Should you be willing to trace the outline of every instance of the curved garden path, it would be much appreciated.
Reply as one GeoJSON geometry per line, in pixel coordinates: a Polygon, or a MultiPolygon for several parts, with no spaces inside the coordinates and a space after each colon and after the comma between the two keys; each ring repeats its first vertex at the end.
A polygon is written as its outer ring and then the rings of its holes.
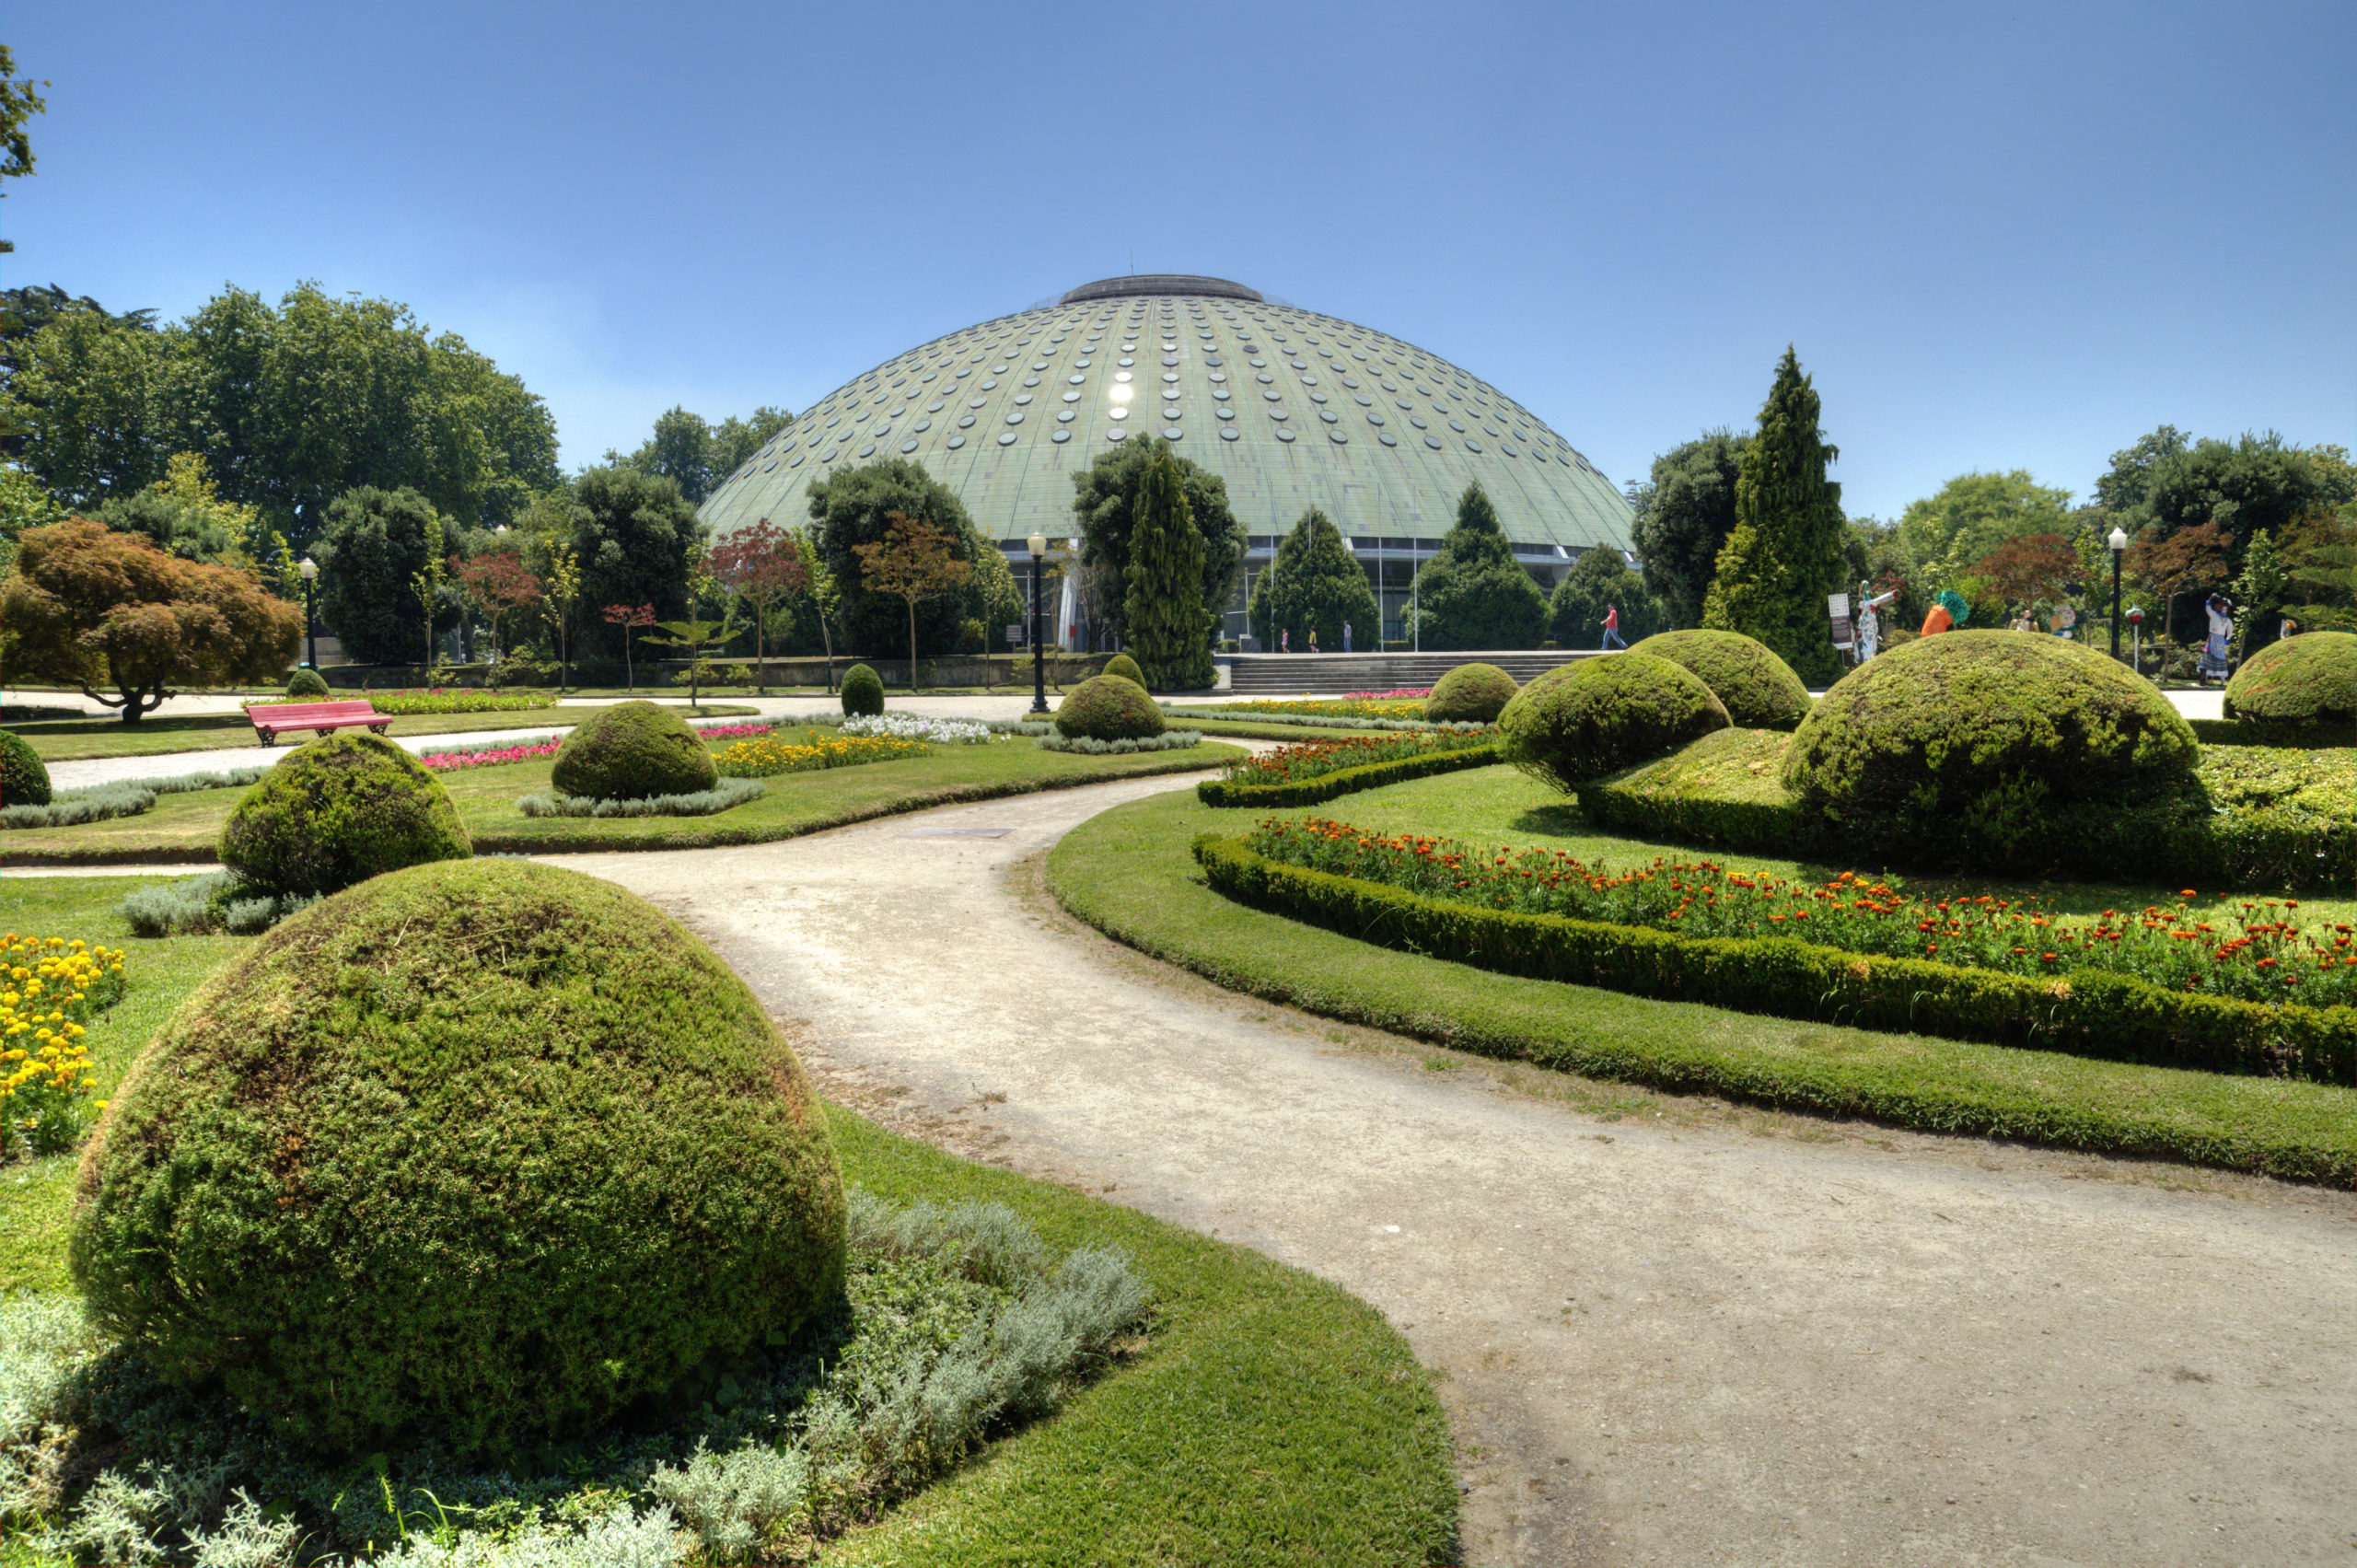
{"type": "Polygon", "coordinates": [[[1629,1097],[1642,1117],[1608,1121],[1548,1092],[1562,1081],[1329,1025],[1201,985],[1075,927],[1038,891],[1038,855],[1077,821],[1184,779],[1127,782],[904,817],[746,850],[564,857],[654,899],[709,937],[787,1023],[830,1093],[950,1146],[1250,1246],[1336,1281],[1382,1309],[1439,1375],[1459,1441],[1468,1563],[1864,1564],[2348,1564],[2357,1551],[2354,1198],[2238,1179],[1629,1097]]]}

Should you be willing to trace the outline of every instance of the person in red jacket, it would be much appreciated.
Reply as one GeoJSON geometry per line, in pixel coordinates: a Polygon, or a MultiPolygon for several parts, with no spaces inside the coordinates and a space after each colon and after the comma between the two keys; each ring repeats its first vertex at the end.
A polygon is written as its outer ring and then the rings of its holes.
{"type": "Polygon", "coordinates": [[[1608,603],[1603,622],[1602,651],[1608,651],[1616,645],[1625,649],[1627,645],[1620,633],[1617,606],[1608,603]]]}

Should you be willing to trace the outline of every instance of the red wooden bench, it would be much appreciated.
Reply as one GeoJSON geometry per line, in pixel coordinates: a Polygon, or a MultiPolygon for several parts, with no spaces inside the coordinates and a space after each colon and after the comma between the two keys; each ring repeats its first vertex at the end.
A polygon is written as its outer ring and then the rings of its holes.
{"type": "Polygon", "coordinates": [[[391,716],[377,713],[368,700],[260,705],[247,709],[262,746],[272,746],[281,732],[310,728],[322,738],[340,728],[365,726],[376,734],[384,735],[391,716]]]}

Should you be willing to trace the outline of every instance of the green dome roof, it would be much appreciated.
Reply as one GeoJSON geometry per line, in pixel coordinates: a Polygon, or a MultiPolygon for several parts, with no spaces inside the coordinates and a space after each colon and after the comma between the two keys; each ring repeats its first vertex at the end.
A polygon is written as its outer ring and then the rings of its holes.
{"type": "Polygon", "coordinates": [[[1482,483],[1510,540],[1521,546],[1628,547],[1631,509],[1620,491],[1557,433],[1493,387],[1426,351],[1352,322],[1271,301],[1235,282],[1179,274],[1145,274],[1084,285],[1050,304],[938,338],[858,376],[816,403],[715,490],[700,513],[718,536],[766,517],[790,527],[807,520],[807,487],[824,473],[888,455],[912,458],[958,493],[984,537],[1001,540],[1072,531],[1073,474],[1117,442],[1151,433],[1225,481],[1232,510],[1249,534],[1281,533],[1311,504],[1325,508],[1347,536],[1406,540],[1443,534],[1468,482],[1482,483]]]}

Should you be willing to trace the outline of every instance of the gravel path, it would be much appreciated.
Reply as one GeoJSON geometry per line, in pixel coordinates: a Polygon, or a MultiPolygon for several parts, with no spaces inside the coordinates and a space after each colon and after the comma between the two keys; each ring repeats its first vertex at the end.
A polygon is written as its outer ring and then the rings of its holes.
{"type": "Polygon", "coordinates": [[[2229,1178],[1838,1125],[1604,1089],[1631,1109],[1616,1121],[1566,1104],[1567,1080],[1341,1028],[1215,991],[1075,928],[1037,891],[1037,855],[1089,814],[1187,781],[1134,781],[901,818],[752,849],[563,857],[670,908],[715,944],[788,1025],[827,1092],[961,1152],[1077,1186],[1317,1272],[1377,1305],[1440,1376],[1459,1443],[1469,1564],[2342,1564],[2357,1554],[2349,1458],[2357,1432],[2357,1370],[2349,1353],[2357,1199],[2229,1178]]]}

